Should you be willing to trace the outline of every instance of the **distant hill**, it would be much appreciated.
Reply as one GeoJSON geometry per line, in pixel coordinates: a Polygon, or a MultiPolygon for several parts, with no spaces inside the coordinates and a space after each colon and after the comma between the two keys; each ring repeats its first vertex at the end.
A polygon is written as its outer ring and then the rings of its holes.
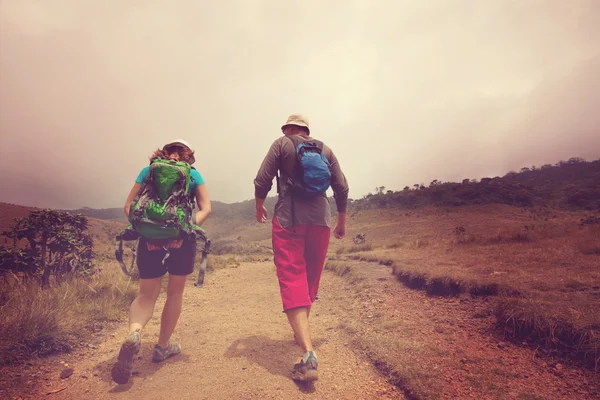
{"type": "MultiPolygon", "coordinates": [[[[241,202],[230,204],[212,200],[211,203],[212,210],[211,219],[216,218],[243,220],[253,220],[255,217],[254,200],[248,200],[241,202]]],[[[87,207],[74,210],[63,210],[73,213],[80,213],[86,216],[99,219],[127,221],[122,208],[117,208],[95,209],[87,207]]],[[[276,197],[268,197],[265,202],[267,209],[272,210],[276,201],[276,197]]]]}
{"type": "MultiPolygon", "coordinates": [[[[14,219],[17,218],[27,217],[31,211],[37,210],[37,208],[30,207],[0,202],[0,233],[4,232],[14,225],[14,219]]],[[[0,237],[0,244],[9,244],[7,239],[4,237],[0,237]]]]}
{"type": "MultiPolygon", "coordinates": [[[[89,231],[94,239],[94,249],[97,254],[112,255],[114,252],[114,237],[126,225],[121,221],[115,220],[107,221],[97,216],[89,215],[81,213],[89,217],[88,224],[89,231]]],[[[16,218],[24,218],[29,216],[30,212],[41,209],[32,207],[18,205],[0,202],[0,234],[13,226],[16,218]]],[[[0,236],[0,245],[8,246],[12,246],[12,241],[9,241],[5,236],[0,236]]],[[[94,211],[102,211],[104,210],[82,209],[87,210],[89,214],[105,215],[101,213],[94,213],[94,211]]],[[[23,241],[18,247],[24,246],[26,242],[24,238],[23,241]]],[[[76,211],[68,211],[73,213],[76,211]]]]}
{"type": "Polygon", "coordinates": [[[122,208],[115,208],[95,209],[87,207],[82,208],[73,210],[61,210],[63,211],[67,211],[71,213],[78,213],[84,215],[88,217],[106,220],[119,220],[125,222],[127,222],[122,208]]]}
{"type": "Polygon", "coordinates": [[[480,181],[465,179],[462,183],[432,181],[429,186],[416,184],[412,187],[406,187],[401,191],[385,191],[382,186],[377,194],[369,194],[351,203],[354,210],[392,207],[407,208],[415,208],[425,206],[454,206],[488,204],[494,203],[528,207],[533,206],[545,206],[562,209],[579,210],[600,210],[600,159],[590,162],[577,157],[552,165],[525,167],[518,172],[512,171],[501,177],[483,177],[480,181]]]}
{"type": "MultiPolygon", "coordinates": [[[[565,209],[600,210],[600,159],[589,162],[579,158],[573,158],[551,165],[524,167],[518,172],[512,171],[501,177],[484,177],[479,180],[466,179],[461,182],[442,182],[434,180],[428,186],[417,184],[399,191],[386,190],[382,186],[378,193],[365,195],[362,199],[349,200],[349,211],[379,208],[416,208],[426,206],[454,206],[488,204],[504,204],[516,206],[545,206],[565,209]]],[[[233,203],[225,203],[218,201],[212,201],[212,214],[208,225],[218,225],[223,221],[253,222],[255,216],[254,199],[233,203]]],[[[74,210],[64,210],[99,219],[127,222],[122,208],[114,208],[96,209],[85,207],[74,210]]],[[[0,218],[12,220],[12,216],[27,216],[28,207],[6,204],[0,218]]],[[[271,214],[273,210],[277,197],[267,197],[265,204],[271,214]]],[[[330,204],[335,212],[335,201],[330,197],[330,204]]],[[[0,227],[5,226],[0,219],[0,227]]]]}

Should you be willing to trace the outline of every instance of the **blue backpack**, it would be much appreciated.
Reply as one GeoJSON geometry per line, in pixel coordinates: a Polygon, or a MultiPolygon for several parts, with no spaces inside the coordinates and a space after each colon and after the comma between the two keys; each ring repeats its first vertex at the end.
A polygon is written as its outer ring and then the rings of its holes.
{"type": "Polygon", "coordinates": [[[306,199],[310,199],[320,195],[324,195],[331,183],[331,178],[330,163],[322,152],[323,147],[323,143],[317,140],[304,141],[301,136],[294,135],[286,137],[292,141],[296,152],[296,156],[297,160],[290,180],[288,181],[287,190],[291,190],[292,198],[306,199]]]}

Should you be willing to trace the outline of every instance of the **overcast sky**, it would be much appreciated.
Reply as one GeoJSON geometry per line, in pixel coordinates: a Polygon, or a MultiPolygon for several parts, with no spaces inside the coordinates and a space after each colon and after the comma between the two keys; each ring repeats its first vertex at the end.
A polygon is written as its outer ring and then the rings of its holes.
{"type": "Polygon", "coordinates": [[[172,139],[185,138],[195,147],[198,168],[214,201],[235,202],[253,198],[253,178],[271,142],[281,135],[280,127],[290,113],[303,113],[310,119],[313,136],[326,142],[334,150],[348,179],[352,198],[359,198],[381,185],[396,191],[413,184],[497,176],[522,167],[554,162],[576,156],[592,160],[600,155],[600,0],[342,0],[287,1],[109,0],[0,0],[0,201],[57,208],[121,207],[140,169],[145,166],[152,151],[172,139]]]}

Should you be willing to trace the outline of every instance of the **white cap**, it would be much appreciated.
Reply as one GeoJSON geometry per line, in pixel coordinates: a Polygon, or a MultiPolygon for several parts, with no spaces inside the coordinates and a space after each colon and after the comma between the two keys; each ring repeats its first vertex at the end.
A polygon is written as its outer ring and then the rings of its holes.
{"type": "MultiPolygon", "coordinates": [[[[163,146],[163,150],[164,150],[169,147],[174,145],[178,145],[186,147],[193,152],[193,150],[187,141],[186,141],[182,139],[177,139],[173,141],[168,143],[163,146]]],[[[195,158],[193,154],[192,153],[190,160],[190,164],[192,164],[195,162],[195,158]]]]}

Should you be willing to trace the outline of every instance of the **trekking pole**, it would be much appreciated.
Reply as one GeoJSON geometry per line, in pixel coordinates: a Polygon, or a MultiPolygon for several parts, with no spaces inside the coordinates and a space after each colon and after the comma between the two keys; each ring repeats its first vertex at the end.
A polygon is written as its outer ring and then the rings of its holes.
{"type": "Polygon", "coordinates": [[[211,241],[202,233],[200,238],[203,239],[205,243],[202,252],[198,279],[194,286],[201,288],[203,287],[204,279],[205,274],[207,266],[207,256],[210,252],[211,241]]]}
{"type": "Polygon", "coordinates": [[[136,279],[139,277],[137,272],[134,267],[135,262],[137,254],[136,255],[137,242],[139,239],[139,235],[134,231],[128,227],[116,236],[115,249],[115,257],[119,264],[124,274],[128,276],[136,279]],[[123,257],[124,254],[123,243],[124,240],[136,240],[136,246],[133,248],[131,248],[132,256],[131,267],[129,268],[125,265],[123,257]]]}

